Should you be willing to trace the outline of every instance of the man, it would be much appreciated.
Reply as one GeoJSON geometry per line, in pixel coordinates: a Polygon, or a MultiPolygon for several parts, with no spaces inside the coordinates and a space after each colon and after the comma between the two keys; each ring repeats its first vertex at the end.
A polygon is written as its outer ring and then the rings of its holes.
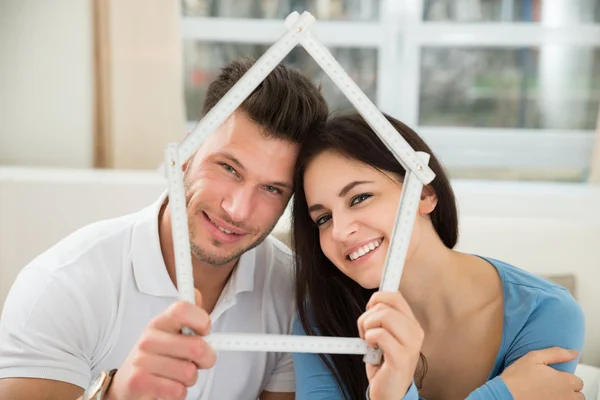
{"type": "MultiPolygon", "coordinates": [[[[184,180],[197,305],[178,302],[171,227],[171,213],[166,192],[156,203],[138,213],[84,227],[36,258],[20,273],[7,298],[0,325],[0,398],[18,400],[91,398],[109,400],[164,399],[251,399],[274,400],[293,399],[295,382],[290,354],[253,352],[216,354],[201,338],[209,332],[289,333],[293,313],[290,249],[268,236],[283,212],[291,195],[293,171],[300,144],[327,119],[328,108],[318,89],[299,73],[280,64],[185,164],[184,180]],[[189,326],[200,335],[187,336],[180,333],[183,326],[189,326]]],[[[238,60],[225,67],[209,88],[201,112],[205,115],[250,68],[253,60],[238,60]]]]}

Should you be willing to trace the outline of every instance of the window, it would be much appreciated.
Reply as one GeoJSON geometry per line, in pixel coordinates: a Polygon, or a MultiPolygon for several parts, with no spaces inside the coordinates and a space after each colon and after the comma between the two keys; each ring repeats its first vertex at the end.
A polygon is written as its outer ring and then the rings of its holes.
{"type": "MultiPolygon", "coordinates": [[[[185,85],[187,116],[191,126],[197,118],[206,84],[223,64],[242,55],[258,57],[283,33],[283,19],[291,12],[308,10],[318,19],[314,31],[358,85],[380,109],[402,120],[421,134],[440,158],[453,178],[579,181],[588,180],[600,104],[600,0],[416,0],[412,2],[354,0],[257,0],[234,4],[230,1],[182,0],[182,34],[185,56],[185,85]]],[[[304,50],[298,47],[283,61],[301,69],[316,82],[323,83],[325,96],[333,110],[351,107],[342,94],[304,50]]]]}

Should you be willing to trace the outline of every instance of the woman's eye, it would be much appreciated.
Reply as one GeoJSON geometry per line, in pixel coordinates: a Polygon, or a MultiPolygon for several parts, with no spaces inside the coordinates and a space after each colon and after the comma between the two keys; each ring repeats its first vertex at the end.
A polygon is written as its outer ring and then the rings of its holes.
{"type": "Polygon", "coordinates": [[[325,215],[316,219],[315,224],[318,226],[320,226],[328,221],[331,217],[329,215],[325,215]]]}
{"type": "Polygon", "coordinates": [[[358,204],[364,201],[372,196],[372,195],[368,193],[364,193],[356,196],[351,200],[351,206],[358,204]]]}

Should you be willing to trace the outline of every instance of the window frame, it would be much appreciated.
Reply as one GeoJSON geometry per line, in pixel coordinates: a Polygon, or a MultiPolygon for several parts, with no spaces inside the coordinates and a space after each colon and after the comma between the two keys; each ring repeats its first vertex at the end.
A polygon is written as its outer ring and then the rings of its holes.
{"type": "MultiPolygon", "coordinates": [[[[442,126],[431,127],[419,124],[419,102],[420,94],[421,50],[426,46],[445,47],[510,48],[515,47],[539,47],[550,44],[562,44],[600,48],[600,23],[560,27],[532,22],[496,22],[474,23],[423,21],[423,1],[399,2],[395,0],[381,0],[378,21],[339,21],[319,20],[314,29],[315,36],[329,47],[375,48],[378,54],[377,89],[376,103],[381,110],[400,119],[421,134],[448,168],[459,167],[487,167],[501,169],[530,168],[539,169],[560,166],[566,169],[590,170],[588,181],[598,181],[600,163],[597,149],[600,135],[598,130],[572,130],[505,128],[482,128],[442,126]],[[538,151],[541,146],[546,151],[538,151]]],[[[181,40],[262,44],[273,44],[283,33],[283,20],[272,19],[202,17],[181,16],[181,40]]],[[[196,121],[188,121],[187,127],[192,130],[196,121]]]]}

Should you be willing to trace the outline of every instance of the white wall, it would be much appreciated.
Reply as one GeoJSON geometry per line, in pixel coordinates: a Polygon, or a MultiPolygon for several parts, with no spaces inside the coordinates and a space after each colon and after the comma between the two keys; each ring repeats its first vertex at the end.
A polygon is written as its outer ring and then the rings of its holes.
{"type": "Polygon", "coordinates": [[[93,54],[91,0],[0,0],[0,164],[81,167],[92,166],[93,80],[93,54]]]}
{"type": "MultiPolygon", "coordinates": [[[[454,182],[461,219],[461,236],[458,248],[464,251],[500,258],[537,274],[575,274],[577,288],[577,295],[587,319],[587,336],[582,359],[584,363],[600,366],[600,243],[600,187],[577,185],[465,182],[454,182]]],[[[77,228],[99,219],[113,217],[134,211],[151,203],[166,187],[165,180],[153,171],[45,170],[0,167],[0,306],[18,271],[35,256],[77,228]]],[[[284,217],[276,228],[276,234],[280,235],[287,230],[288,220],[284,217]]]]}

